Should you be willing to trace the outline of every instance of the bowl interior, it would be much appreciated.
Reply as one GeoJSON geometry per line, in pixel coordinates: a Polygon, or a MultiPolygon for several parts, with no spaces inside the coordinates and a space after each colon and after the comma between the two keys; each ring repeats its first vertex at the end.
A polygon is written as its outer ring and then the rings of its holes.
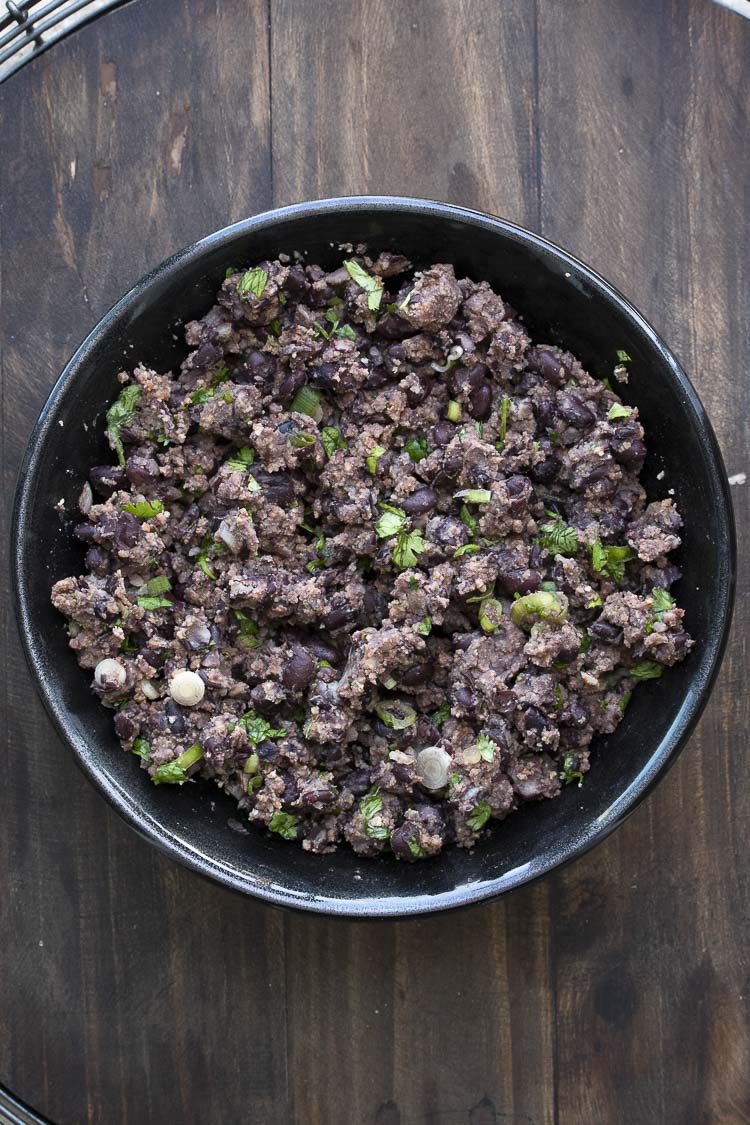
{"type": "Polygon", "coordinates": [[[18,492],[14,546],[19,618],[28,653],[48,708],[86,768],[121,812],[148,838],[204,872],[237,888],[277,902],[344,914],[388,914],[427,911],[476,900],[523,882],[576,854],[610,829],[649,786],[682,741],[700,709],[721,653],[731,606],[733,559],[731,518],[720,455],[707,420],[684,375],[648,325],[590,271],[548,244],[497,220],[432,203],[344,201],[305,205],[236,225],[171,259],[131,292],[101,322],[65,370],[32,437],[18,492]],[[237,816],[234,802],[208,783],[154,789],[134,757],[121,752],[108,713],[100,707],[68,647],[62,620],[49,603],[49,588],[60,576],[83,572],[83,547],[71,538],[77,496],[89,466],[109,457],[103,434],[103,411],[117,392],[116,373],[140,361],[166,371],[185,355],[180,325],[206,312],[227,268],[295,249],[328,267],[341,263],[340,243],[363,241],[372,249],[397,248],[422,266],[434,261],[453,261],[457,274],[487,280],[522,312],[536,340],[565,344],[599,377],[611,375],[618,347],[630,354],[630,383],[621,389],[625,401],[639,405],[650,451],[642,477],[651,499],[673,495],[687,523],[677,560],[684,575],[676,590],[697,645],[689,661],[636,691],[624,723],[596,752],[585,786],[568,788],[559,799],[527,808],[493,829],[490,840],[471,853],[451,848],[438,859],[408,866],[388,858],[365,862],[346,849],[321,859],[252,826],[243,835],[227,826],[237,816]]]}

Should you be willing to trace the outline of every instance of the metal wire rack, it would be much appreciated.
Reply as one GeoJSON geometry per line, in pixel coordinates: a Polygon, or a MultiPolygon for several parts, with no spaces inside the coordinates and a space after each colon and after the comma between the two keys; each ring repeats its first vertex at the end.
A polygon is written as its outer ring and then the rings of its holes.
{"type": "Polygon", "coordinates": [[[130,0],[0,0],[0,84],[22,66],[67,35],[104,13],[124,5],[130,0]]]}

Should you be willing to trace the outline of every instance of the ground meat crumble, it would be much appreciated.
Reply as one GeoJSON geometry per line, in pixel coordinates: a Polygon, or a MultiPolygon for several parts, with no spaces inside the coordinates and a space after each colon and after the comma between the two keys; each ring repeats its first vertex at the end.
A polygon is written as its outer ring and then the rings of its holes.
{"type": "Polygon", "coordinates": [[[52,602],[68,619],[71,646],[104,705],[114,710],[115,733],[157,785],[211,778],[233,796],[250,819],[321,854],[343,841],[364,857],[388,850],[405,861],[436,855],[449,842],[471,847],[494,819],[584,780],[593,737],[616,729],[635,686],[685,657],[692,644],[669,589],[680,573],[667,557],[680,543],[681,518],[670,499],[648,502],[638,478],[646,452],[639,415],[567,351],[531,340],[521,319],[486,283],[456,277],[450,263],[419,271],[397,253],[352,257],[332,272],[287,256],[228,274],[211,311],[185,328],[190,353],[176,374],[135,367],[106,418],[116,463],[94,467],[80,497],[83,519],[74,532],[86,545],[86,574],[56,582],[52,602]]]}

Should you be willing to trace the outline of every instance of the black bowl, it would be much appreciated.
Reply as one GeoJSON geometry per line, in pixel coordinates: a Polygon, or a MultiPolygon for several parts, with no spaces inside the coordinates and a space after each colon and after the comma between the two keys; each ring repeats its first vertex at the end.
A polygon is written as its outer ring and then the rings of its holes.
{"type": "Polygon", "coordinates": [[[222,884],[276,904],[336,915],[384,917],[425,913],[488,899],[543,874],[589,849],[623,820],[678,755],[705,704],[721,658],[730,621],[734,586],[735,538],[727,480],[715,436],[701,404],[680,365],[644,318],[616,291],[586,266],[541,238],[496,218],[440,203],[398,198],[344,198],[291,206],[238,223],[181,251],[136,285],[98,324],[61,373],[31,437],[18,484],[12,534],[16,601],[25,650],[48,712],[87,774],[134,829],[170,855],[222,884]],[[210,783],[154,789],[134,757],[120,751],[109,713],[101,707],[69,649],[62,619],[51,606],[48,592],[55,579],[83,571],[83,550],[71,537],[78,492],[90,466],[107,458],[102,422],[105,405],[117,395],[116,372],[139,361],[167,370],[185,356],[179,325],[206,312],[229,264],[239,265],[299,249],[327,267],[340,263],[339,243],[366,241],[370,249],[397,248],[419,263],[453,261],[457,274],[487,280],[523,313],[537,339],[565,344],[600,378],[611,373],[615,349],[622,348],[633,358],[624,398],[638,405],[650,447],[643,478],[651,499],[673,494],[686,520],[678,596],[697,646],[687,661],[636,692],[625,721],[596,754],[584,787],[568,787],[560,798],[527,808],[492,829],[491,838],[470,853],[453,847],[436,859],[409,866],[386,857],[363,861],[348,849],[320,858],[251,825],[247,835],[232,831],[227,822],[236,816],[235,804],[210,783]]]}

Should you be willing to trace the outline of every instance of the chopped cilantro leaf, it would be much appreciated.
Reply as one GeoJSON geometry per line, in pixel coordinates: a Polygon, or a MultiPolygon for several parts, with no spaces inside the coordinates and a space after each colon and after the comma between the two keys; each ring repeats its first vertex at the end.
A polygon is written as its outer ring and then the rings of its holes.
{"type": "Polygon", "coordinates": [[[476,743],[478,749],[482,760],[491,763],[494,759],[497,747],[496,743],[485,734],[481,732],[476,743]]]}
{"type": "Polygon", "coordinates": [[[390,834],[388,829],[382,823],[382,814],[383,802],[378,790],[376,787],[360,800],[359,810],[365,823],[365,831],[368,836],[375,839],[387,839],[390,834]]]}
{"type": "Polygon", "coordinates": [[[617,349],[615,353],[617,359],[619,363],[626,363],[631,362],[631,358],[629,354],[625,351],[621,349],[617,349]]]}
{"type": "Polygon", "coordinates": [[[423,436],[418,437],[411,439],[406,443],[405,448],[410,457],[413,462],[417,463],[428,456],[427,442],[423,436]]]}
{"type": "Polygon", "coordinates": [[[491,808],[488,802],[484,800],[480,800],[466,819],[467,826],[473,831],[477,832],[481,830],[490,818],[491,812],[491,808]]]}
{"type": "Polygon", "coordinates": [[[336,427],[324,427],[321,433],[321,439],[326,455],[330,458],[335,450],[346,450],[348,447],[346,442],[342,437],[340,430],[336,427]]]}
{"type": "Polygon", "coordinates": [[[575,760],[573,755],[566,755],[563,762],[563,768],[559,778],[567,785],[576,782],[578,787],[582,787],[584,774],[582,772],[573,768],[573,764],[575,760]]]}
{"type": "Polygon", "coordinates": [[[370,473],[374,475],[377,470],[377,462],[387,451],[382,445],[375,444],[366,458],[366,464],[370,473]]]}
{"type": "Polygon", "coordinates": [[[450,703],[445,702],[434,712],[429,717],[436,726],[441,726],[450,716],[451,712],[450,703]]]}
{"type": "Polygon", "coordinates": [[[456,549],[453,555],[454,558],[459,558],[466,554],[471,554],[479,552],[481,549],[480,545],[473,543],[468,543],[456,549]]]}
{"type": "Polygon", "coordinates": [[[140,608],[148,611],[163,608],[172,608],[173,604],[170,600],[160,597],[138,596],[137,603],[140,608]]]}
{"type": "Polygon", "coordinates": [[[132,753],[149,762],[151,749],[150,742],[141,737],[135,739],[132,748],[132,753]]]}
{"type": "Polygon", "coordinates": [[[376,522],[375,527],[376,533],[379,538],[388,538],[399,533],[405,529],[407,520],[406,514],[404,510],[388,504],[380,504],[383,512],[376,522]]]}
{"type": "Polygon", "coordinates": [[[397,542],[392,551],[392,559],[396,566],[402,570],[415,566],[418,561],[418,556],[424,551],[425,547],[421,529],[409,532],[404,529],[398,533],[397,542]]]}
{"type": "Polygon", "coordinates": [[[619,403],[614,403],[610,408],[607,414],[607,419],[613,421],[617,419],[630,417],[632,413],[632,408],[619,403]]]}
{"type": "Polygon", "coordinates": [[[368,294],[367,307],[373,311],[379,309],[383,294],[383,280],[373,277],[365,271],[361,265],[354,260],[347,260],[342,264],[353,281],[368,294]]]}
{"type": "Polygon", "coordinates": [[[146,500],[133,503],[123,503],[122,508],[126,511],[141,519],[148,519],[164,511],[164,506],[162,502],[158,500],[146,500]]]}
{"type": "Polygon", "coordinates": [[[660,678],[663,672],[663,666],[651,660],[647,660],[641,662],[634,667],[627,670],[629,675],[642,680],[655,679],[660,678]]]}
{"type": "Polygon", "coordinates": [[[125,463],[124,450],[121,435],[121,431],[134,417],[136,405],[141,393],[141,387],[136,384],[130,384],[123,388],[117,399],[108,409],[106,415],[107,426],[106,431],[111,446],[117,454],[119,464],[123,467],[125,463]]]}
{"type": "Polygon", "coordinates": [[[280,811],[276,811],[269,822],[268,826],[271,831],[276,833],[286,840],[290,841],[297,838],[298,824],[298,816],[280,811]]]}
{"type": "Polygon", "coordinates": [[[549,510],[547,514],[552,518],[540,527],[541,535],[537,542],[552,554],[572,557],[576,555],[579,545],[578,537],[575,528],[565,523],[560,515],[549,510]]]}
{"type": "Polygon", "coordinates": [[[411,855],[417,858],[424,858],[427,854],[425,850],[414,837],[410,837],[407,842],[411,855]]]}
{"type": "Polygon", "coordinates": [[[284,728],[273,729],[266,719],[259,715],[251,709],[243,715],[238,724],[244,731],[251,745],[255,748],[266,740],[284,737],[287,733],[284,728]]]}
{"type": "Polygon", "coordinates": [[[428,615],[418,623],[416,631],[423,636],[427,636],[431,633],[432,627],[432,618],[428,615]]]}

